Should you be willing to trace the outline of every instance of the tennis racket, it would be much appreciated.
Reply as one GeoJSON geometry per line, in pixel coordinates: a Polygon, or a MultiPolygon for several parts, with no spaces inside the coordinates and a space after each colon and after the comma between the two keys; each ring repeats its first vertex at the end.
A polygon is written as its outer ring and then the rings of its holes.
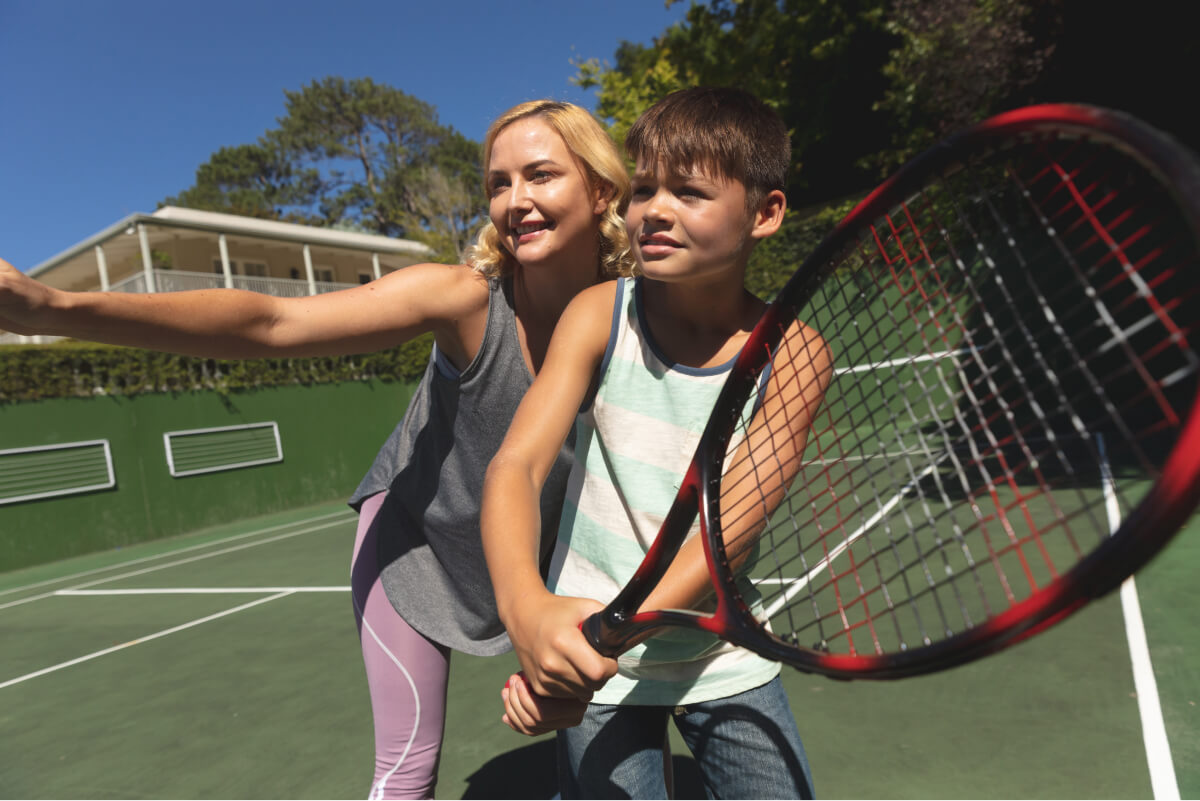
{"type": "Polygon", "coordinates": [[[805,671],[843,678],[894,678],[931,672],[979,658],[1033,635],[1113,589],[1159,551],[1188,519],[1200,497],[1200,416],[1197,411],[1200,323],[1200,170],[1190,154],[1163,134],[1123,114],[1081,106],[1043,105],[1002,114],[948,139],[910,162],[857,205],[793,275],[749,337],[717,402],[683,484],[646,558],[619,596],[582,626],[594,648],[613,657],[659,626],[694,627],[805,671]],[[715,612],[638,611],[698,518],[715,597],[715,612]],[[832,372],[805,369],[817,353],[832,354],[832,372]]]}

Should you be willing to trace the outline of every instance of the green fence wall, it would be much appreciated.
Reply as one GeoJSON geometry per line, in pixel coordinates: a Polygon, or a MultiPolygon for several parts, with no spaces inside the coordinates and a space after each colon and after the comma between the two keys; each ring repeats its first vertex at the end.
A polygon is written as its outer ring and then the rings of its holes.
{"type": "Polygon", "coordinates": [[[99,439],[110,440],[116,480],[114,489],[0,505],[0,572],[182,533],[234,520],[349,496],[401,416],[415,388],[415,382],[363,381],[238,391],[223,395],[216,392],[187,392],[119,397],[67,398],[0,404],[0,450],[99,439]],[[177,478],[169,475],[163,443],[163,432],[271,421],[278,423],[283,455],[282,462],[177,478]]]}

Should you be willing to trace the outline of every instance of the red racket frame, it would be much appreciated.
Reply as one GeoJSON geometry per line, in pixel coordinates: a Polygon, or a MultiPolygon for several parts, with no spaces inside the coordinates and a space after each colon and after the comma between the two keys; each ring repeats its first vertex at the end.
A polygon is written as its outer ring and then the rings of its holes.
{"type": "Polygon", "coordinates": [[[739,415],[785,331],[821,280],[820,269],[853,242],[862,228],[920,188],[931,174],[943,174],[964,162],[966,156],[1002,146],[1006,141],[1048,133],[1100,139],[1131,157],[1158,179],[1188,220],[1200,254],[1200,169],[1187,151],[1133,118],[1107,110],[1075,105],[1051,104],[1028,107],[994,117],[945,140],[911,161],[862,200],[817,247],[787,283],[748,338],[717,401],[693,459],[655,541],[626,587],[603,611],[585,620],[582,629],[599,652],[616,657],[646,632],[668,625],[699,629],[805,671],[840,678],[891,679],[934,672],[986,656],[1040,632],[1111,591],[1159,552],[1187,521],[1200,501],[1200,392],[1194,400],[1159,480],[1107,541],[1069,570],[1028,598],[976,626],[938,642],[897,653],[844,655],[793,646],[763,628],[741,597],[720,536],[720,483],[726,447],[739,415]],[[670,609],[636,613],[684,542],[697,514],[717,605],[711,615],[670,609]]]}

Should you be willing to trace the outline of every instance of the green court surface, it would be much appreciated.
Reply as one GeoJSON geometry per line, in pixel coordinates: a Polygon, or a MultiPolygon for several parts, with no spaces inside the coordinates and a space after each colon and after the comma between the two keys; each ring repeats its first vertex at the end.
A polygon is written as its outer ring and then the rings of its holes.
{"type": "MultiPolygon", "coordinates": [[[[0,796],[8,798],[360,798],[368,793],[373,762],[371,716],[347,584],[355,517],[341,504],[328,504],[0,576],[0,796]]],[[[1200,795],[1200,591],[1192,577],[1200,563],[1200,525],[1196,521],[1136,579],[1169,752],[1145,745],[1143,716],[1135,688],[1120,596],[1111,595],[1043,635],[980,662],[936,675],[893,682],[839,682],[784,669],[784,679],[810,757],[819,798],[1151,798],[1151,761],[1172,777],[1184,799],[1200,795]]],[[[499,690],[516,663],[512,656],[483,659],[454,655],[438,798],[549,798],[555,793],[552,740],[523,738],[502,726],[499,690]]],[[[675,741],[678,797],[702,795],[682,742],[675,741]]]]}

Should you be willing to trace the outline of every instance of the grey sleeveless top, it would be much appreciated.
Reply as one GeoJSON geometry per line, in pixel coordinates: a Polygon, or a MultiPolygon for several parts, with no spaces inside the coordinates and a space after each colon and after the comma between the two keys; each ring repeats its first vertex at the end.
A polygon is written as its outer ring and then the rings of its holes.
{"type": "MultiPolygon", "coordinates": [[[[488,320],[481,345],[473,361],[460,374],[436,348],[401,423],[391,434],[349,502],[357,510],[366,498],[386,489],[390,492],[378,512],[378,553],[383,587],[392,605],[408,624],[431,640],[465,653],[487,657],[512,649],[498,615],[480,538],[480,508],[484,475],[532,378],[521,351],[513,306],[511,278],[489,280],[488,320]]],[[[574,432],[545,482],[541,498],[543,566],[553,546],[570,469],[574,432]]]]}

